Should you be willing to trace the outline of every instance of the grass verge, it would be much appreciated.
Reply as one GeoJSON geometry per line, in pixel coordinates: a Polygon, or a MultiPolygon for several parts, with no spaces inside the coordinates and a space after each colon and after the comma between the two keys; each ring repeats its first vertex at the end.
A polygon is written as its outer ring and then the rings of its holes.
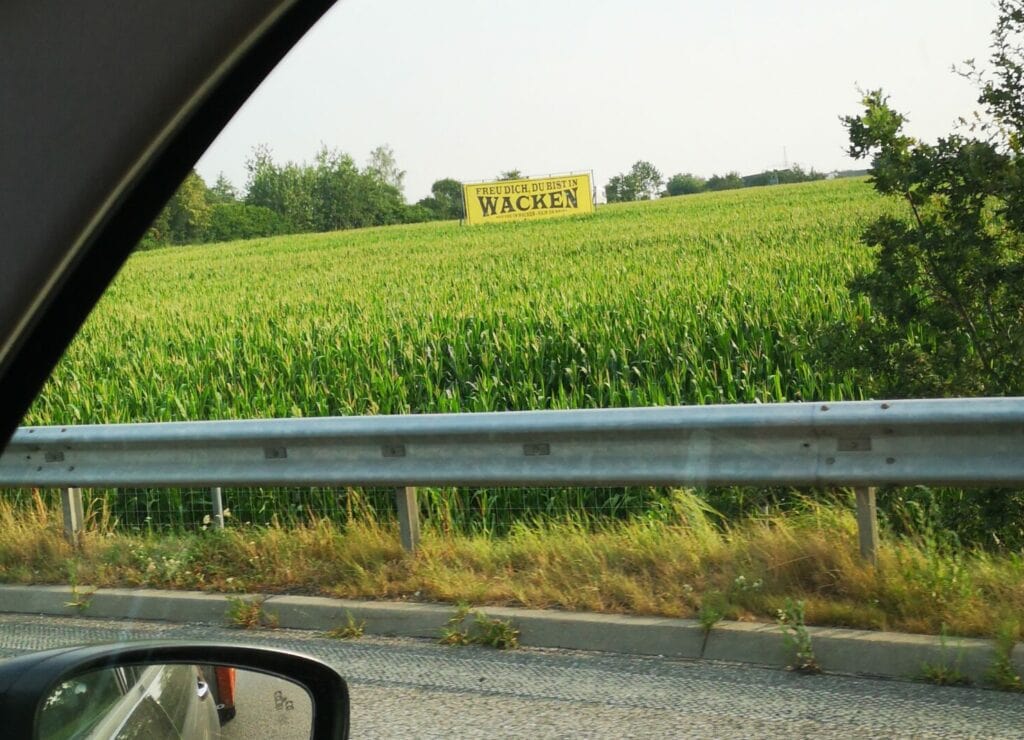
{"type": "Polygon", "coordinates": [[[63,540],[59,512],[40,504],[28,510],[0,502],[0,580],[10,583],[73,583],[99,587],[147,587],[245,593],[301,593],[354,598],[397,599],[700,618],[711,625],[720,618],[773,622],[789,600],[803,602],[805,624],[939,634],[944,625],[949,635],[990,637],[1024,612],[1024,557],[1020,554],[950,549],[926,535],[884,538],[877,569],[864,566],[859,557],[852,503],[842,497],[830,502],[808,500],[803,510],[723,524],[696,496],[682,490],[674,493],[672,513],[664,518],[597,522],[577,518],[514,525],[507,537],[445,533],[425,523],[420,551],[413,557],[401,550],[395,523],[362,516],[342,526],[322,519],[296,526],[241,527],[173,535],[137,535],[118,532],[109,519],[93,511],[77,552],[63,540]]]}

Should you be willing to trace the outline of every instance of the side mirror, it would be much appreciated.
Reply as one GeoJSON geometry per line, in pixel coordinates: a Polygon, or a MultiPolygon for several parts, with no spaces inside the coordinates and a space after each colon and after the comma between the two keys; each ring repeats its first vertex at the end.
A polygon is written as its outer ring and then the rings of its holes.
{"type": "Polygon", "coordinates": [[[317,660],[291,652],[263,648],[201,643],[140,642],[49,650],[0,662],[0,710],[5,736],[31,738],[140,738],[163,737],[202,738],[234,737],[255,738],[348,738],[349,700],[346,682],[333,668],[317,660]]]}

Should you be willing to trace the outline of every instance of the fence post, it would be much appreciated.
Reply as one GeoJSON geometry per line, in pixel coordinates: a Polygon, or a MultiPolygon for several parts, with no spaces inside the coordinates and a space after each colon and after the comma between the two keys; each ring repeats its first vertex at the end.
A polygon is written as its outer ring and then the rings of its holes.
{"type": "Polygon", "coordinates": [[[81,487],[61,488],[61,499],[63,516],[64,534],[68,542],[75,546],[79,544],[84,522],[84,514],[81,487]]]}
{"type": "Polygon", "coordinates": [[[876,565],[879,542],[876,506],[876,489],[872,487],[855,487],[856,501],[856,511],[860,551],[862,558],[872,565],[876,565]]]}
{"type": "Polygon", "coordinates": [[[415,487],[400,487],[395,489],[395,495],[402,546],[408,552],[412,553],[417,549],[420,537],[419,512],[415,487]]]}
{"type": "Polygon", "coordinates": [[[224,519],[222,493],[221,487],[213,487],[210,491],[212,514],[212,523],[215,529],[224,529],[224,519]]]}

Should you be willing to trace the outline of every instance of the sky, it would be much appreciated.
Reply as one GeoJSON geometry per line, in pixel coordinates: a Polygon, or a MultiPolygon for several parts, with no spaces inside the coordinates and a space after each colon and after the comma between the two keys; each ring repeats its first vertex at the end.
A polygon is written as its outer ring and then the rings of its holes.
{"type": "Polygon", "coordinates": [[[322,144],[347,152],[362,166],[377,145],[389,144],[405,174],[405,196],[410,203],[428,195],[434,180],[483,181],[515,168],[528,176],[592,170],[598,187],[642,158],[651,162],[667,177],[678,172],[747,174],[794,164],[823,171],[867,167],[845,155],[846,135],[838,117],[858,111],[859,89],[884,88],[896,108],[909,116],[908,133],[927,140],[951,132],[958,117],[976,109],[976,90],[950,68],[968,58],[986,61],[996,12],[989,0],[619,0],[520,0],[514,3],[472,0],[340,0],[274,70],[204,155],[196,168],[209,184],[222,172],[239,188],[245,187],[245,161],[255,144],[268,144],[276,161],[310,161],[322,144]]]}

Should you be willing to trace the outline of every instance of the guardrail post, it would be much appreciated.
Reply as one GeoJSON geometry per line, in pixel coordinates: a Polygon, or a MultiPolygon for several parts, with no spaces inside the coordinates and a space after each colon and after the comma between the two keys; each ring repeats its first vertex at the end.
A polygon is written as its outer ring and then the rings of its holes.
{"type": "Polygon", "coordinates": [[[862,558],[872,565],[876,565],[879,542],[876,502],[876,489],[872,487],[855,487],[856,501],[856,511],[860,551],[862,558]]]}
{"type": "Polygon", "coordinates": [[[416,491],[416,487],[400,487],[395,489],[395,498],[397,507],[400,535],[403,548],[408,552],[413,552],[417,549],[420,537],[419,512],[416,491]]]}
{"type": "Polygon", "coordinates": [[[222,493],[221,487],[213,487],[210,491],[212,514],[211,518],[214,528],[219,529],[224,529],[224,519],[222,493]]]}
{"type": "Polygon", "coordinates": [[[79,543],[84,524],[84,513],[82,500],[81,487],[61,488],[61,499],[63,516],[64,534],[68,542],[76,547],[79,543]]]}

